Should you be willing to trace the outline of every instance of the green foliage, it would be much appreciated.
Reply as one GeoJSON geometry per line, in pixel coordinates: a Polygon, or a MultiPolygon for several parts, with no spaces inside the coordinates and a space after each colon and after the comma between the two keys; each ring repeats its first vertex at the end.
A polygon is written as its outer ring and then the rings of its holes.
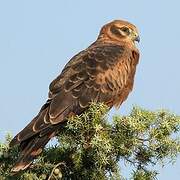
{"type": "Polygon", "coordinates": [[[129,116],[115,116],[111,122],[108,122],[106,115],[108,110],[103,104],[92,104],[88,110],[82,115],[73,117],[69,120],[66,126],[61,129],[57,138],[59,143],[56,146],[46,147],[41,156],[36,159],[29,169],[16,175],[12,175],[10,170],[18,156],[18,147],[15,147],[9,150],[8,143],[11,139],[8,135],[6,143],[0,143],[0,179],[34,180],[39,179],[41,180],[46,179],[82,180],[100,180],[111,179],[113,180],[124,179],[121,175],[119,167],[123,161],[134,167],[133,168],[131,179],[138,180],[151,180],[156,178],[157,172],[150,169],[159,163],[163,165],[169,162],[174,162],[180,150],[180,142],[177,136],[180,126],[180,117],[166,111],[160,111],[154,112],[145,110],[135,106],[129,116]]]}

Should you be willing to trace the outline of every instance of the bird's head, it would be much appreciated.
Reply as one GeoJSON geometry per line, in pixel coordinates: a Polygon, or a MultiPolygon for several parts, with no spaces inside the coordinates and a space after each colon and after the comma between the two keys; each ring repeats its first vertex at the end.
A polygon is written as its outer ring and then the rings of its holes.
{"type": "Polygon", "coordinates": [[[115,20],[103,26],[100,32],[99,37],[100,38],[105,38],[113,41],[128,42],[132,42],[134,45],[135,41],[139,42],[140,40],[137,28],[136,27],[136,26],[126,21],[120,20],[115,20]]]}

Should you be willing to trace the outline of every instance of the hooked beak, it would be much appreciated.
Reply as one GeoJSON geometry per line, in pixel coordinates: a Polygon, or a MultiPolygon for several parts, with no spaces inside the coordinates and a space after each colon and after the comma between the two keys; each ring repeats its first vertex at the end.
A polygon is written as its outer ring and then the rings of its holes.
{"type": "Polygon", "coordinates": [[[135,37],[134,41],[137,41],[139,43],[140,42],[140,38],[139,35],[135,37]]]}

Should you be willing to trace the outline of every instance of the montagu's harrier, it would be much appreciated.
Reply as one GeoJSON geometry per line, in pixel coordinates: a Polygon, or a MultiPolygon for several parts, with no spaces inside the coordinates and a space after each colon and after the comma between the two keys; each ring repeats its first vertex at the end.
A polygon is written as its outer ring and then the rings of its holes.
{"type": "Polygon", "coordinates": [[[38,114],[23,130],[16,135],[10,143],[10,146],[20,144],[20,152],[19,159],[11,171],[16,172],[26,169],[32,162],[35,157],[41,153],[43,148],[52,137],[58,132],[69,116],[83,113],[88,107],[91,102],[102,102],[111,108],[114,106],[119,107],[126,99],[133,87],[135,73],[139,58],[139,52],[135,45],[135,41],[139,41],[139,37],[137,29],[134,25],[128,22],[120,20],[116,20],[103,26],[97,39],[93,44],[73,57],[66,65],[58,77],[50,83],[49,92],[49,97],[46,103],[42,107],[38,114]]]}

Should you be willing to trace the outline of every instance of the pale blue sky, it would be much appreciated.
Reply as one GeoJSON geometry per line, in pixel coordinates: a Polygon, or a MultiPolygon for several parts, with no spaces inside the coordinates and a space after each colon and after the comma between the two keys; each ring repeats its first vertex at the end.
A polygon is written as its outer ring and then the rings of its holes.
{"type": "MultiPolygon", "coordinates": [[[[179,96],[180,90],[180,71],[180,56],[179,58],[180,47],[179,43],[180,39],[180,1],[176,0],[167,1],[161,0],[150,0],[152,1],[140,0],[135,1],[131,0],[122,1],[120,0],[85,0],[48,0],[33,0],[29,1],[17,0],[0,0],[0,77],[1,87],[0,100],[0,111],[1,115],[0,122],[0,139],[8,130],[14,135],[26,125],[38,111],[46,99],[48,90],[49,83],[56,77],[63,67],[72,56],[89,45],[95,40],[102,25],[114,19],[125,19],[133,23],[139,28],[141,40],[139,47],[141,54],[140,63],[137,70],[135,85],[133,92],[124,105],[115,113],[125,113],[129,112],[133,104],[138,105],[153,110],[162,108],[166,108],[180,115],[180,100],[179,96]]],[[[178,180],[178,173],[180,167],[180,157],[176,164],[160,170],[160,175],[158,176],[160,180],[178,180]]]]}

